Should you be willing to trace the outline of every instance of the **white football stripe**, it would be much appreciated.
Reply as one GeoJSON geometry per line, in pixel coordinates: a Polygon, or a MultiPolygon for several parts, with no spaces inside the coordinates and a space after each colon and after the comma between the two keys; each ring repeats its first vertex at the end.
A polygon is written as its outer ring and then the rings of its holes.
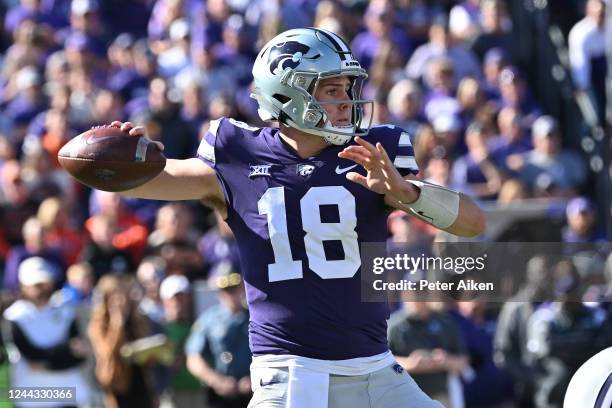
{"type": "Polygon", "coordinates": [[[396,157],[393,163],[395,167],[399,168],[418,169],[418,167],[415,158],[411,156],[396,156],[396,157]]]}
{"type": "Polygon", "coordinates": [[[147,148],[150,142],[150,140],[144,137],[140,137],[137,144],[135,155],[135,161],[142,162],[146,161],[146,156],[147,148]]]}

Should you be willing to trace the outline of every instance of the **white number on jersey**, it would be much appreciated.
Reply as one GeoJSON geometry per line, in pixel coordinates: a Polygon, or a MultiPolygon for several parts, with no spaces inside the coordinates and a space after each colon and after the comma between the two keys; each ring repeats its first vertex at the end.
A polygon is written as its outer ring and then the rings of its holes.
{"type": "MultiPolygon", "coordinates": [[[[303,228],[306,233],[304,238],[306,252],[311,270],[324,279],[349,278],[354,276],[361,264],[356,229],[357,223],[355,198],[347,189],[341,186],[311,187],[300,201],[300,205],[303,228]],[[326,260],[323,242],[327,240],[338,240],[342,242],[345,258],[341,260],[326,260]],[[336,205],[339,213],[339,223],[321,223],[320,205],[336,205]]],[[[268,265],[268,273],[270,282],[302,278],[302,261],[295,261],[292,256],[289,242],[284,191],[284,187],[274,187],[268,189],[258,202],[259,215],[266,214],[270,239],[276,262],[268,265]]]]}

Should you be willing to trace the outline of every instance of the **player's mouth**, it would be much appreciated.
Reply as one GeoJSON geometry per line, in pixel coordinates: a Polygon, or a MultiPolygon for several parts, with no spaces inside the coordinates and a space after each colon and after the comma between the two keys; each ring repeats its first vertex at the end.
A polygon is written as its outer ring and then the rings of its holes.
{"type": "Polygon", "coordinates": [[[336,127],[345,128],[351,127],[353,126],[350,120],[348,119],[341,119],[336,121],[335,120],[334,126],[336,127]]]}

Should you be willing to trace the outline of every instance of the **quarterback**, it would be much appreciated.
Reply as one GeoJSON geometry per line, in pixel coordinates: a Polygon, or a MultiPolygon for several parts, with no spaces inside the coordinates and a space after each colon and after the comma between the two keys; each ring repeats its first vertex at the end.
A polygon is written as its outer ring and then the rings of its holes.
{"type": "MultiPolygon", "coordinates": [[[[361,303],[360,298],[360,242],[383,242],[387,239],[386,219],[390,209],[400,209],[450,233],[473,237],[484,230],[484,215],[467,196],[415,179],[418,170],[409,134],[392,125],[371,127],[370,101],[360,99],[361,84],[368,77],[345,42],[332,32],[306,27],[283,32],[266,44],[257,56],[253,69],[255,85],[253,96],[258,102],[261,119],[278,122],[280,128],[257,128],[225,117],[214,121],[200,143],[197,157],[185,160],[168,160],[164,170],[152,181],[122,194],[135,197],[165,200],[203,200],[224,216],[237,237],[250,313],[249,339],[253,358],[251,378],[254,395],[249,407],[438,407],[442,406],[426,396],[395,360],[388,350],[386,321],[389,311],[386,303],[361,303]]],[[[128,122],[116,124],[131,135],[143,135],[144,129],[128,122]]]]}

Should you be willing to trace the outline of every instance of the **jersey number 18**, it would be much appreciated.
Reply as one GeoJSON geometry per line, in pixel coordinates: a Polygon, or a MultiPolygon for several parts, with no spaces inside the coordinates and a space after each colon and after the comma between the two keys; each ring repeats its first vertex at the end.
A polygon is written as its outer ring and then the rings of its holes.
{"type": "MultiPolygon", "coordinates": [[[[341,186],[323,186],[310,188],[300,201],[300,207],[303,231],[307,233],[304,237],[305,247],[310,269],[323,279],[350,278],[354,276],[361,264],[356,229],[357,223],[355,198],[347,189],[341,186]],[[343,260],[327,260],[323,244],[326,240],[340,240],[342,244],[345,256],[343,260]],[[337,205],[340,221],[336,223],[321,223],[320,210],[320,205],[337,205]]],[[[293,260],[289,239],[286,214],[284,187],[272,187],[267,190],[258,202],[258,210],[260,215],[266,214],[270,239],[276,262],[268,265],[268,278],[272,282],[303,278],[302,260],[293,260]]]]}

